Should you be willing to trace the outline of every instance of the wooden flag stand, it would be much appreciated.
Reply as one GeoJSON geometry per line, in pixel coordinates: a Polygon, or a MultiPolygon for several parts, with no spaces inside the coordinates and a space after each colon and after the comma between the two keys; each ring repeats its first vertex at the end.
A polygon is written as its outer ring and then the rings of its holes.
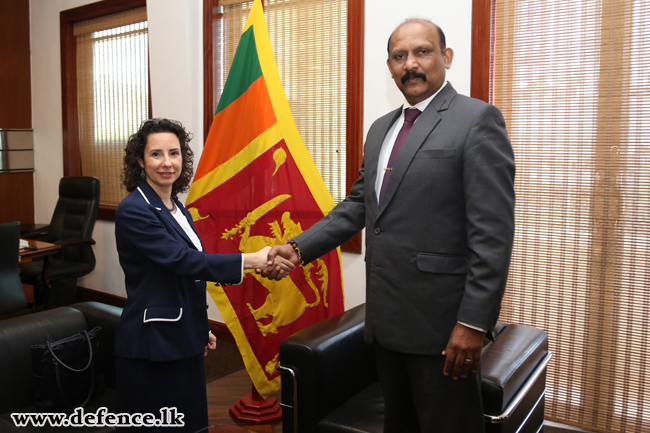
{"type": "Polygon", "coordinates": [[[264,400],[256,389],[252,384],[252,392],[243,397],[230,408],[229,412],[236,420],[256,423],[260,423],[273,421],[281,419],[282,412],[277,398],[271,396],[264,400]]]}

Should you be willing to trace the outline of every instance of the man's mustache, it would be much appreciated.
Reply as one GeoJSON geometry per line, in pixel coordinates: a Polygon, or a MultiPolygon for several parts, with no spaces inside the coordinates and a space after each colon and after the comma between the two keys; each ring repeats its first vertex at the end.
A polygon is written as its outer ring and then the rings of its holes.
{"type": "Polygon", "coordinates": [[[409,71],[405,73],[401,79],[402,84],[405,84],[406,81],[411,78],[421,78],[424,82],[425,80],[426,83],[427,79],[425,74],[413,71],[409,71]]]}

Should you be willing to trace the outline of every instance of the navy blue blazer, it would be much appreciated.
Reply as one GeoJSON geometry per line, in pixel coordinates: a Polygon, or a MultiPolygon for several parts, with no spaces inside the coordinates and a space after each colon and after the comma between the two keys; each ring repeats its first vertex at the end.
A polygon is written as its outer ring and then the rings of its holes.
{"type": "MultiPolygon", "coordinates": [[[[209,331],[206,298],[206,280],[227,284],[238,284],[242,279],[242,254],[207,254],[198,250],[149,184],[145,181],[122,201],[116,210],[115,234],[120,263],[124,271],[127,299],[118,327],[115,344],[115,356],[162,361],[181,359],[201,353],[207,342],[209,331]]],[[[194,229],[191,215],[178,200],[173,199],[177,206],[194,229]]]]}

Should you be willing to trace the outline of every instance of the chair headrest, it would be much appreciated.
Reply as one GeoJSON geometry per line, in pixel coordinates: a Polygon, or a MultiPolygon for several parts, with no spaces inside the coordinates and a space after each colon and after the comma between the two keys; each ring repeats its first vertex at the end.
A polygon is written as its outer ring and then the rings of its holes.
{"type": "Polygon", "coordinates": [[[90,199],[98,197],[100,192],[100,182],[96,177],[82,176],[78,176],[74,177],[65,177],[61,178],[59,186],[59,197],[79,199],[90,199]]]}

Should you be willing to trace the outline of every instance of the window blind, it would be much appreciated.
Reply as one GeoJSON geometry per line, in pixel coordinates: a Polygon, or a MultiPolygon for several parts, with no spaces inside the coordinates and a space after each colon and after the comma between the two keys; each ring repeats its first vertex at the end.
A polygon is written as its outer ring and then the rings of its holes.
{"type": "MultiPolygon", "coordinates": [[[[347,73],[346,69],[347,31],[347,0],[264,0],[266,19],[271,41],[283,86],[299,131],[329,190],[336,202],[343,200],[346,195],[346,97],[347,73]]],[[[253,2],[227,1],[228,5],[216,6],[220,18],[216,23],[213,35],[214,57],[214,112],[217,106],[249,12],[253,2]]]]}
{"type": "Polygon", "coordinates": [[[77,42],[77,77],[79,124],[79,141],[82,175],[98,177],[101,184],[101,195],[100,204],[106,206],[117,206],[127,193],[121,186],[120,176],[123,164],[124,149],[129,136],[136,132],[141,122],[149,117],[148,41],[146,7],[75,23],[74,32],[77,42]]]}
{"type": "Polygon", "coordinates": [[[547,330],[554,358],[548,369],[545,418],[599,432],[650,432],[650,391],[647,386],[650,361],[650,159],[650,2],[627,0],[494,0],[493,5],[493,60],[490,89],[492,102],[503,111],[516,155],[516,234],[512,264],[501,316],[504,322],[529,324],[547,330]]]}

